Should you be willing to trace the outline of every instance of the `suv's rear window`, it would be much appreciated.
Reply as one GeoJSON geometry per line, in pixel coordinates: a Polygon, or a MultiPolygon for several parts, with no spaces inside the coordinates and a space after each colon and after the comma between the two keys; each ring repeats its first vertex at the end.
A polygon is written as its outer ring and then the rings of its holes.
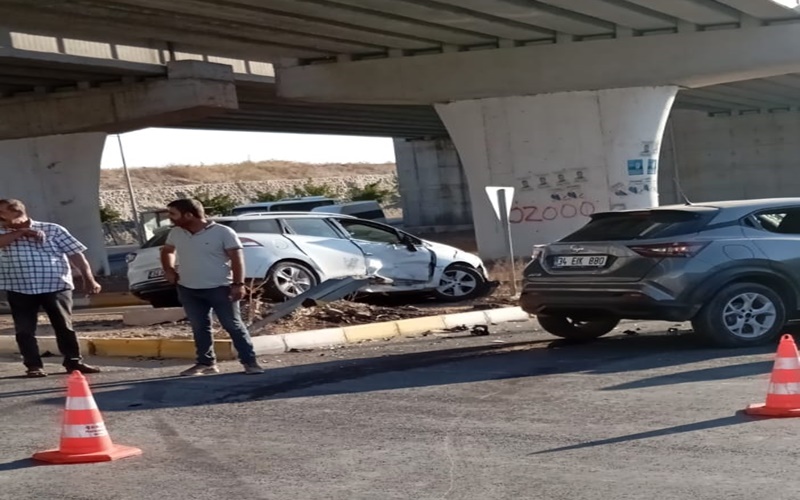
{"type": "Polygon", "coordinates": [[[697,232],[705,223],[708,219],[708,215],[702,215],[693,212],[676,210],[654,210],[648,211],[609,213],[597,214],[588,224],[561,240],[565,242],[612,241],[651,239],[656,238],[665,238],[697,232]]]}

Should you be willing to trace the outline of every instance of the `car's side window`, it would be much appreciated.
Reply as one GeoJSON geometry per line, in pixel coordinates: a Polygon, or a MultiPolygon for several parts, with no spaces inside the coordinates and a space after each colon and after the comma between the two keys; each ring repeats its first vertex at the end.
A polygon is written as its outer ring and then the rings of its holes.
{"type": "Polygon", "coordinates": [[[780,234],[791,234],[800,235],[800,208],[794,208],[790,209],[783,209],[767,212],[762,212],[756,215],[755,218],[761,228],[767,231],[780,234]]]}
{"type": "Polygon", "coordinates": [[[354,239],[372,242],[394,244],[401,244],[399,235],[395,232],[376,226],[357,221],[339,219],[338,221],[350,235],[354,239]]]}
{"type": "Polygon", "coordinates": [[[226,224],[233,228],[237,233],[255,233],[278,234],[282,234],[282,229],[277,219],[253,219],[251,220],[239,220],[226,224]]]}
{"type": "Polygon", "coordinates": [[[321,237],[328,238],[341,238],[341,236],[325,219],[319,218],[286,218],[283,223],[295,234],[305,236],[321,237]]]}

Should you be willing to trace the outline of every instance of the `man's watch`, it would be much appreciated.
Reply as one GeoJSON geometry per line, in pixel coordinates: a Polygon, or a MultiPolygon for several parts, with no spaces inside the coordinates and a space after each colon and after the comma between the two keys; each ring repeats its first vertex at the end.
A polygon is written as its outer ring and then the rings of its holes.
{"type": "Polygon", "coordinates": [[[232,286],[241,287],[245,286],[245,283],[232,283],[231,287],[232,286]]]}

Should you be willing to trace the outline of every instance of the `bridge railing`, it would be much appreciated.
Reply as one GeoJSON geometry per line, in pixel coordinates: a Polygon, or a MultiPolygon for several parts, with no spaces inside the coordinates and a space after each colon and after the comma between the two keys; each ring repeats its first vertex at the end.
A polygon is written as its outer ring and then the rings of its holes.
{"type": "Polygon", "coordinates": [[[274,77],[273,65],[267,62],[221,57],[183,49],[178,51],[171,43],[155,43],[151,46],[142,46],[101,42],[4,30],[0,26],[0,48],[9,48],[13,50],[37,52],[79,57],[147,64],[163,65],[170,61],[183,60],[195,60],[230,65],[235,74],[274,77]]]}

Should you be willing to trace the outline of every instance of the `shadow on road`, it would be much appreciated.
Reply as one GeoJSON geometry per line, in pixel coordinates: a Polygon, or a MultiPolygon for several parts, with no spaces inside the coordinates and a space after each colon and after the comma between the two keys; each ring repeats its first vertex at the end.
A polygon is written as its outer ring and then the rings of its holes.
{"type": "MultiPolygon", "coordinates": [[[[774,346],[746,349],[711,349],[699,347],[688,335],[619,336],[607,338],[591,343],[571,344],[560,341],[530,341],[434,350],[269,369],[263,376],[246,376],[237,373],[197,378],[166,377],[91,384],[96,398],[102,411],[128,411],[234,403],[271,399],[283,399],[341,394],[350,394],[508,379],[534,379],[541,376],[572,373],[591,374],[609,374],[676,366],[704,361],[774,352],[774,346]]],[[[704,369],[644,379],[607,388],[615,390],[708,380],[718,380],[769,372],[769,362],[704,369]]],[[[0,393],[0,399],[23,396],[52,396],[40,400],[41,404],[63,405],[63,387],[0,393]]]]}
{"type": "Polygon", "coordinates": [[[42,466],[43,464],[37,462],[31,459],[21,459],[13,461],[4,463],[0,463],[0,472],[4,472],[42,466]]]}
{"type": "Polygon", "coordinates": [[[638,433],[600,440],[583,443],[540,451],[529,454],[529,456],[589,448],[600,446],[627,442],[703,430],[741,424],[751,422],[758,419],[748,417],[747,415],[740,411],[736,415],[698,422],[638,433]]]}
{"type": "Polygon", "coordinates": [[[773,361],[768,361],[747,363],[694,370],[641,379],[605,388],[602,390],[617,390],[636,389],[686,383],[730,379],[764,374],[769,372],[773,366],[773,361]]]}

